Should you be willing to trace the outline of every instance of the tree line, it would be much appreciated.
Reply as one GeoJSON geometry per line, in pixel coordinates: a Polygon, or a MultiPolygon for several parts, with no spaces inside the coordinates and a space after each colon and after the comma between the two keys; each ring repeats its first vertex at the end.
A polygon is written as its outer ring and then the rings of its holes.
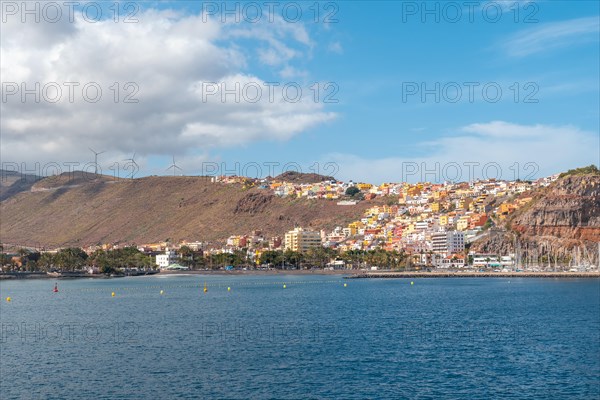
{"type": "Polygon", "coordinates": [[[353,250],[342,252],[336,249],[321,247],[312,248],[305,252],[300,252],[289,250],[270,250],[262,251],[256,260],[248,256],[247,248],[236,250],[230,253],[205,254],[201,251],[195,251],[186,246],[182,246],[179,251],[179,263],[192,269],[221,269],[230,266],[237,268],[244,267],[249,268],[266,267],[278,269],[301,269],[324,268],[330,266],[332,261],[343,261],[345,268],[351,268],[356,269],[373,266],[388,269],[404,269],[412,267],[407,253],[395,251],[387,251],[382,249],[372,250],[353,250]]]}
{"type": "MultiPolygon", "coordinates": [[[[179,249],[177,262],[193,270],[217,270],[229,267],[238,268],[248,268],[301,269],[324,268],[330,266],[332,261],[342,261],[344,268],[357,269],[374,266],[386,269],[406,269],[411,267],[410,257],[404,252],[382,250],[351,250],[342,252],[335,249],[320,247],[312,248],[305,252],[300,252],[289,250],[263,250],[257,258],[250,257],[246,248],[216,254],[206,253],[201,250],[194,250],[187,246],[183,246],[179,249]]],[[[38,252],[19,248],[16,259],[4,253],[0,253],[0,263],[6,271],[72,272],[81,271],[89,267],[96,269],[101,274],[119,273],[126,269],[157,269],[154,257],[143,253],[134,247],[110,250],[97,250],[89,255],[80,248],[70,247],[54,252],[38,252]]]]}
{"type": "Polygon", "coordinates": [[[42,253],[21,248],[17,252],[17,260],[4,253],[0,254],[0,264],[7,270],[13,271],[46,272],[60,271],[65,272],[81,271],[88,267],[96,268],[100,273],[118,273],[125,269],[151,269],[156,268],[153,258],[141,252],[136,247],[130,247],[105,251],[100,249],[89,255],[80,248],[71,247],[52,252],[46,252],[42,253]]]}

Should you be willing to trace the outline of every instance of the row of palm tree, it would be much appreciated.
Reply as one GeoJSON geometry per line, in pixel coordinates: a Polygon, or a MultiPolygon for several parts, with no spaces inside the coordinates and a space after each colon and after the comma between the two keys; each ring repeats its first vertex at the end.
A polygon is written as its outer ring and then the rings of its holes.
{"type": "Polygon", "coordinates": [[[231,253],[224,253],[203,255],[202,251],[194,251],[184,245],[179,251],[179,263],[194,269],[220,269],[227,266],[251,268],[260,265],[278,269],[288,269],[292,268],[299,269],[326,268],[333,261],[344,261],[346,268],[357,269],[374,266],[387,269],[397,269],[406,268],[410,263],[406,254],[398,251],[374,250],[353,250],[342,252],[336,249],[321,247],[311,248],[304,252],[300,252],[289,250],[266,250],[261,253],[258,260],[253,260],[248,257],[247,249],[236,250],[231,253]]]}
{"type": "Polygon", "coordinates": [[[17,262],[11,257],[2,252],[0,262],[5,270],[20,271],[32,271],[47,272],[54,271],[71,272],[80,271],[89,266],[97,268],[100,272],[105,273],[117,272],[122,269],[129,268],[155,268],[154,260],[137,249],[133,247],[108,251],[98,250],[90,255],[81,249],[74,247],[59,250],[55,253],[46,252],[42,253],[25,249],[19,249],[17,252],[19,262],[17,262]]]}
{"type": "MultiPolygon", "coordinates": [[[[387,251],[382,249],[372,250],[353,250],[342,252],[332,248],[318,247],[309,249],[305,252],[298,252],[290,250],[267,250],[262,252],[258,260],[251,259],[248,255],[247,249],[239,249],[230,253],[204,254],[200,251],[195,251],[185,245],[179,249],[179,263],[194,269],[220,269],[228,266],[253,268],[257,265],[265,265],[278,269],[307,269],[327,267],[331,261],[343,261],[346,268],[357,269],[375,266],[387,269],[398,269],[407,268],[411,262],[405,253],[396,251],[387,251]]],[[[79,271],[89,266],[96,268],[103,273],[117,272],[122,269],[149,269],[156,268],[154,259],[133,247],[106,251],[98,250],[89,255],[79,248],[73,247],[62,249],[55,253],[42,253],[21,249],[17,253],[20,259],[20,266],[5,254],[1,254],[0,263],[7,269],[26,271],[79,271]]]]}

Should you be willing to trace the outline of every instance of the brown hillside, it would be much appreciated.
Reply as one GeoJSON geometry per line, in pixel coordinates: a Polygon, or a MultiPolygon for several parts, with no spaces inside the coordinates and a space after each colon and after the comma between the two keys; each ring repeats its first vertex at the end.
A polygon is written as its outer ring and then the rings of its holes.
{"type": "Polygon", "coordinates": [[[245,190],[241,186],[212,183],[204,177],[149,177],[132,180],[113,181],[106,177],[97,180],[81,179],[66,180],[62,177],[52,181],[45,179],[35,184],[31,191],[20,193],[0,203],[0,240],[5,243],[52,247],[68,245],[82,246],[101,243],[145,243],[162,241],[168,238],[173,241],[186,240],[199,240],[220,241],[233,234],[246,234],[255,229],[261,229],[267,236],[280,235],[297,225],[308,227],[330,229],[361,217],[363,210],[374,203],[362,202],[355,206],[338,206],[335,201],[279,198],[266,190],[255,189],[245,190]]]}
{"type": "Polygon", "coordinates": [[[36,175],[24,174],[12,171],[0,170],[0,202],[19,193],[30,190],[32,186],[42,178],[36,175]]]}

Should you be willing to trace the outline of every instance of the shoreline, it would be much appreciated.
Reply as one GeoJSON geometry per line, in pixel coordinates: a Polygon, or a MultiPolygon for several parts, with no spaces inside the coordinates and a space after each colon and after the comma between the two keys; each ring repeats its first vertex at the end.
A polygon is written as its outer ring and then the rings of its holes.
{"type": "Polygon", "coordinates": [[[286,275],[341,276],[345,279],[391,279],[414,278],[577,278],[600,279],[600,272],[596,271],[590,272],[485,272],[459,271],[434,271],[430,272],[414,271],[401,272],[391,271],[338,270],[316,270],[240,270],[228,271],[220,270],[212,271],[198,270],[164,271],[148,274],[110,276],[95,274],[75,274],[63,276],[54,276],[43,273],[0,273],[0,280],[15,280],[48,279],[62,280],[67,279],[116,279],[128,276],[179,276],[183,275],[228,276],[282,276],[286,275]]]}
{"type": "Polygon", "coordinates": [[[232,276],[265,275],[351,275],[359,271],[347,270],[323,270],[319,269],[311,270],[274,270],[234,270],[230,271],[220,270],[208,271],[202,270],[160,271],[157,275],[161,276],[174,275],[228,275],[232,276]]]}
{"type": "Polygon", "coordinates": [[[262,275],[266,276],[289,275],[343,275],[345,279],[380,279],[403,278],[493,278],[497,277],[502,278],[510,277],[521,278],[600,278],[600,271],[586,272],[528,272],[524,271],[520,272],[485,272],[463,271],[434,271],[430,272],[414,271],[401,272],[393,271],[338,270],[276,270],[228,271],[218,270],[216,271],[162,271],[155,275],[216,275],[243,276],[262,275]]]}
{"type": "Polygon", "coordinates": [[[461,271],[455,272],[448,271],[422,272],[401,272],[384,271],[380,272],[370,272],[359,274],[354,274],[346,279],[388,279],[411,278],[585,278],[600,279],[600,272],[465,272],[461,271]]]}

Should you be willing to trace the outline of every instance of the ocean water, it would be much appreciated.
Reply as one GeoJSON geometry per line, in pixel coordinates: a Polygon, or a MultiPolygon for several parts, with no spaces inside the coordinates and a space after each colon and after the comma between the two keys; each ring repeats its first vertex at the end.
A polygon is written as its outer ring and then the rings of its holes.
{"type": "Polygon", "coordinates": [[[59,281],[59,293],[53,293],[54,280],[0,282],[0,399],[164,399],[187,398],[226,399],[402,399],[510,398],[519,399],[600,399],[600,280],[587,279],[413,279],[413,286],[408,279],[349,280],[328,276],[163,276],[59,281]],[[209,292],[202,293],[205,281],[209,292]]]}

